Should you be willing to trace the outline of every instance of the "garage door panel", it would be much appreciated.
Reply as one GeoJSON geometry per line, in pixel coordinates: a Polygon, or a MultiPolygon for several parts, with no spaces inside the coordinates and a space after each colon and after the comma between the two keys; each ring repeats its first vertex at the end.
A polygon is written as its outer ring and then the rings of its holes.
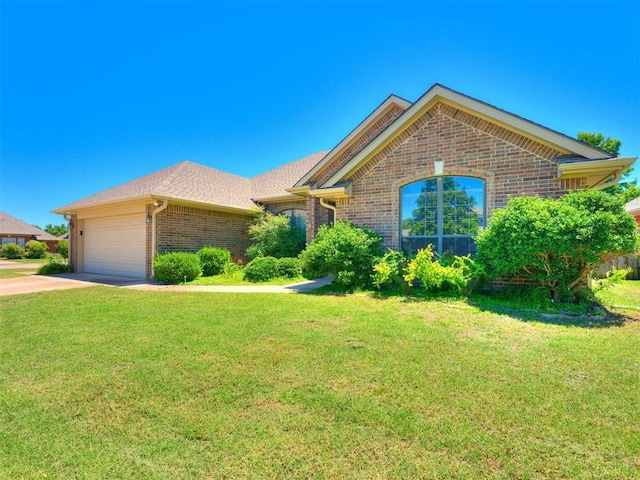
{"type": "Polygon", "coordinates": [[[85,220],[84,229],[84,268],[86,272],[138,277],[145,278],[146,270],[146,225],[144,216],[91,219],[85,220]]]}

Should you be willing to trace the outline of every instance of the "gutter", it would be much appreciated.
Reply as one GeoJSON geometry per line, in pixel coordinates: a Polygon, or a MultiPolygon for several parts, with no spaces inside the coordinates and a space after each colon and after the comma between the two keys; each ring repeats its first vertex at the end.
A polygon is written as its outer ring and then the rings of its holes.
{"type": "Polygon", "coordinates": [[[337,220],[336,216],[337,214],[337,210],[335,205],[332,205],[327,202],[324,198],[320,198],[320,205],[324,207],[333,211],[333,221],[334,225],[337,220]]]}

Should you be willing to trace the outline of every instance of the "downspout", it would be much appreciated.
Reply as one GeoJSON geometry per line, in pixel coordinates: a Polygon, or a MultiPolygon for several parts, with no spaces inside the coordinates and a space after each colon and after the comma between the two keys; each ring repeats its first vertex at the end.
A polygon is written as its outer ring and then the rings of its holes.
{"type": "Polygon", "coordinates": [[[324,198],[320,198],[320,205],[324,207],[333,211],[333,223],[335,224],[337,220],[336,218],[337,212],[336,206],[325,202],[324,198]]]}
{"type": "MultiPolygon", "coordinates": [[[[72,248],[75,248],[75,244],[73,247],[72,244],[72,237],[71,233],[72,221],[72,217],[68,214],[64,213],[63,216],[64,220],[67,222],[68,226],[68,230],[69,236],[68,237],[67,265],[71,264],[72,252],[72,248]]],[[[75,272],[75,268],[74,266],[74,270],[75,272]]]]}
{"type": "Polygon", "coordinates": [[[155,276],[154,275],[153,268],[153,258],[155,257],[157,249],[157,214],[161,212],[167,208],[169,203],[167,199],[155,201],[154,204],[155,205],[159,204],[156,209],[153,210],[152,215],[152,224],[151,261],[151,277],[155,276]]]}

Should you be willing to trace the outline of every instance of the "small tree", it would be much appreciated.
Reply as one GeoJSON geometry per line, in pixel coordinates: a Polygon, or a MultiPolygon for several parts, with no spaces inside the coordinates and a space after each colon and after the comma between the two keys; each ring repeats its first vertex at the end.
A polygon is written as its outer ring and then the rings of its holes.
{"type": "Polygon", "coordinates": [[[34,259],[41,259],[46,257],[46,253],[48,249],[47,245],[45,243],[35,240],[31,240],[26,243],[25,248],[25,252],[24,254],[25,258],[34,259]]]}
{"type": "Polygon", "coordinates": [[[636,251],[638,241],[635,222],[625,211],[621,201],[601,191],[589,190],[571,193],[557,200],[546,198],[524,196],[510,199],[505,209],[496,210],[487,228],[477,239],[477,260],[484,264],[490,278],[507,278],[520,277],[548,288],[554,300],[574,300],[579,290],[585,288],[588,278],[600,264],[611,258],[636,251]]]}
{"type": "Polygon", "coordinates": [[[212,246],[203,246],[198,252],[198,254],[202,271],[202,276],[209,276],[218,275],[224,273],[225,269],[231,260],[230,251],[226,249],[212,246]]]}
{"type": "Polygon", "coordinates": [[[263,256],[271,256],[276,258],[291,257],[296,257],[304,249],[305,243],[304,232],[300,229],[291,226],[289,218],[284,215],[275,215],[270,212],[263,212],[255,219],[251,223],[248,230],[249,235],[253,243],[247,250],[247,255],[251,258],[255,258],[263,256]]]}
{"type": "Polygon", "coordinates": [[[333,274],[335,283],[349,289],[364,287],[371,284],[371,274],[374,264],[382,254],[380,245],[383,240],[377,232],[364,228],[359,227],[349,222],[339,221],[333,226],[322,225],[315,238],[300,255],[302,271],[307,278],[315,278],[329,274],[333,274]]]}

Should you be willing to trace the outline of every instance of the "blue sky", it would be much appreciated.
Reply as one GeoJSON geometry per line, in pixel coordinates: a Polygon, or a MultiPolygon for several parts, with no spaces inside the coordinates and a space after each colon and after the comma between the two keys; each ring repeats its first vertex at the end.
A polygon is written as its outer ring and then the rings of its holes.
{"type": "Polygon", "coordinates": [[[339,1],[316,2],[110,1],[60,1],[0,0],[1,91],[0,209],[31,224],[63,223],[63,218],[48,211],[86,196],[187,159],[248,177],[314,152],[332,148],[392,92],[413,102],[436,82],[573,137],[580,131],[597,132],[622,140],[621,156],[640,156],[640,1],[483,2],[339,1]]]}

